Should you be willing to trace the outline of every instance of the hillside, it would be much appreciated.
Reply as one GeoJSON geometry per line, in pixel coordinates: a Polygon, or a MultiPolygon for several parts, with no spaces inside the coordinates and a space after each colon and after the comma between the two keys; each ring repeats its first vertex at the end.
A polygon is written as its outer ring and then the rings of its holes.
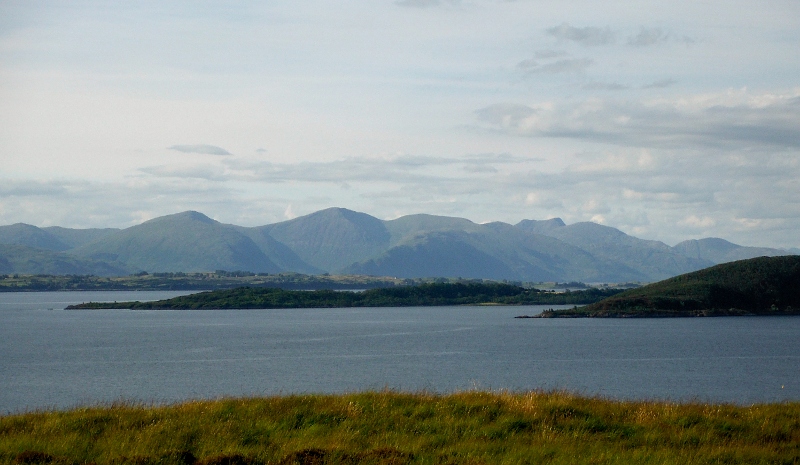
{"type": "Polygon", "coordinates": [[[570,310],[551,311],[543,313],[541,317],[644,317],[689,316],[758,315],[800,315],[800,256],[796,256],[762,257],[718,265],[695,272],[686,274],[628,291],[587,306],[570,310]]]}
{"type": "Polygon", "coordinates": [[[261,250],[252,240],[231,226],[222,224],[197,212],[186,212],[154,219],[133,227],[109,234],[71,251],[76,256],[125,264],[130,267],[147,271],[172,272],[188,272],[222,270],[243,270],[255,272],[277,272],[282,271],[261,250]]]}
{"type": "Polygon", "coordinates": [[[388,246],[390,235],[382,221],[369,215],[341,208],[331,208],[287,221],[257,228],[283,244],[307,264],[327,272],[338,272],[352,263],[366,259],[383,251],[388,246]]]}
{"type": "Polygon", "coordinates": [[[0,274],[41,274],[64,275],[86,275],[117,276],[130,274],[131,270],[123,265],[72,256],[65,253],[19,245],[0,244],[0,274]]]}
{"type": "MultiPolygon", "coordinates": [[[[713,262],[699,258],[692,258],[680,253],[662,242],[641,239],[628,235],[617,229],[589,222],[584,222],[567,225],[555,222],[540,222],[533,230],[584,250],[599,258],[613,262],[638,274],[648,276],[649,280],[658,280],[711,265],[713,262]]],[[[531,225],[523,223],[517,226],[524,228],[531,225]]]]}
{"type": "Polygon", "coordinates": [[[17,245],[59,252],[72,248],[56,236],[40,228],[22,223],[18,223],[5,226],[0,226],[0,244],[11,245],[17,245]]]}
{"type": "Polygon", "coordinates": [[[775,256],[784,255],[783,251],[769,248],[757,247],[744,247],[719,238],[706,238],[697,240],[687,240],[675,245],[673,249],[688,257],[704,260],[719,264],[761,256],[775,256]]]}

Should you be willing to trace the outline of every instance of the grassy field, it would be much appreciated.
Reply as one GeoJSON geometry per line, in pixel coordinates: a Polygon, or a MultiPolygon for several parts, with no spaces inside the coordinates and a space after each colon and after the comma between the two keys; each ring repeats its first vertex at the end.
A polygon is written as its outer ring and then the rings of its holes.
{"type": "Polygon", "coordinates": [[[419,393],[409,394],[386,391],[335,395],[298,395],[188,402],[169,406],[113,405],[62,411],[25,413],[0,417],[0,463],[101,464],[387,464],[633,464],[731,464],[735,463],[800,464],[800,403],[741,406],[694,403],[622,402],[577,396],[560,392],[505,393],[467,392],[445,395],[419,393]]]}

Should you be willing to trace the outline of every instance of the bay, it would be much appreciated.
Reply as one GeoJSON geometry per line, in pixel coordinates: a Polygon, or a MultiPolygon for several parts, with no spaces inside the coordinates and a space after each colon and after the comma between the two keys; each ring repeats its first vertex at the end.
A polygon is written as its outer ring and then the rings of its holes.
{"type": "Polygon", "coordinates": [[[504,390],[563,389],[583,394],[623,399],[724,402],[743,404],[800,400],[800,317],[746,317],[655,319],[513,319],[515,315],[537,313],[549,307],[439,307],[197,311],[64,311],[65,305],[87,301],[154,300],[188,292],[99,292],[0,293],[0,413],[91,405],[119,400],[164,403],[200,398],[307,393],[330,393],[388,389],[445,393],[469,389],[504,390]]]}

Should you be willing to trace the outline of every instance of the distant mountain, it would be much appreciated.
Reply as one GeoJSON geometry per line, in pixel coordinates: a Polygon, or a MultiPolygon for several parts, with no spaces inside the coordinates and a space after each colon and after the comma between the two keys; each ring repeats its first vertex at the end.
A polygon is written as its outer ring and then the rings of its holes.
{"type": "Polygon", "coordinates": [[[55,237],[61,242],[72,248],[78,247],[98,239],[102,237],[119,231],[119,229],[113,228],[105,228],[99,229],[95,228],[89,229],[78,229],[66,228],[55,226],[42,228],[42,230],[55,237]]]}
{"type": "Polygon", "coordinates": [[[0,244],[13,245],[20,245],[29,247],[54,251],[64,251],[73,247],[66,243],[53,234],[38,227],[22,223],[17,223],[5,226],[0,226],[0,244]]]}
{"type": "Polygon", "coordinates": [[[688,240],[672,248],[662,242],[639,239],[607,226],[587,222],[568,225],[558,218],[546,220],[525,220],[515,225],[499,222],[477,224],[466,219],[423,214],[410,215],[386,221],[344,208],[330,208],[291,220],[257,227],[245,227],[220,223],[198,212],[186,212],[160,217],[126,229],[72,229],[56,227],[40,228],[19,223],[0,227],[0,243],[24,248],[0,250],[0,258],[9,272],[28,273],[21,270],[96,269],[99,275],[117,272],[242,271],[271,273],[294,272],[308,274],[339,273],[393,276],[400,278],[439,277],[481,278],[516,281],[649,282],[700,269],[716,263],[754,255],[788,254],[782,250],[739,246],[720,239],[688,240]],[[31,266],[34,262],[51,265],[31,266]]]}
{"type": "Polygon", "coordinates": [[[330,208],[315,213],[287,221],[257,228],[285,245],[306,263],[318,269],[330,272],[337,272],[352,264],[383,252],[389,244],[390,234],[382,221],[369,215],[341,208],[330,208]]]}
{"type": "Polygon", "coordinates": [[[717,265],[628,291],[587,306],[571,310],[561,310],[542,313],[544,317],[625,317],[712,316],[756,314],[761,315],[781,315],[800,314],[800,256],[761,257],[717,265]]]}
{"type": "Polygon", "coordinates": [[[305,274],[323,274],[325,271],[309,264],[304,261],[289,247],[273,238],[268,231],[260,227],[250,228],[237,226],[235,229],[252,240],[265,256],[281,270],[290,271],[305,274]]]}
{"type": "Polygon", "coordinates": [[[118,231],[118,229],[111,228],[103,229],[74,229],[59,227],[58,226],[42,228],[22,223],[18,223],[0,227],[0,244],[13,244],[54,251],[63,251],[71,249],[95,240],[105,235],[118,231]]]}
{"type": "Polygon", "coordinates": [[[70,275],[121,276],[130,274],[132,270],[122,265],[116,265],[105,262],[76,257],[65,253],[13,244],[0,244],[0,274],[37,274],[70,275]]]}
{"type": "Polygon", "coordinates": [[[787,251],[769,248],[739,246],[723,239],[717,238],[704,238],[706,239],[684,241],[673,247],[673,249],[688,257],[709,261],[716,264],[764,256],[775,256],[786,255],[787,251]]]}
{"type": "Polygon", "coordinates": [[[222,224],[200,213],[191,211],[162,217],[107,235],[71,251],[76,256],[122,264],[139,270],[164,272],[191,271],[240,270],[275,273],[282,270],[270,260],[252,240],[233,226],[222,224]]]}
{"type": "Polygon", "coordinates": [[[448,231],[446,232],[431,232],[414,236],[391,248],[377,257],[348,267],[344,271],[350,274],[360,274],[405,277],[409,278],[442,276],[470,278],[502,279],[519,278],[518,274],[498,257],[489,254],[472,245],[468,233],[461,231],[448,231]]]}
{"type": "Polygon", "coordinates": [[[547,220],[523,220],[516,225],[518,228],[539,234],[547,235],[552,231],[566,226],[566,225],[561,218],[554,218],[547,220]]]}
{"type": "Polygon", "coordinates": [[[636,280],[646,281],[659,280],[692,270],[696,270],[715,263],[705,259],[690,257],[678,252],[671,247],[659,241],[645,240],[630,236],[617,229],[589,222],[584,222],[566,225],[559,218],[543,222],[523,222],[516,224],[519,228],[544,234],[580,248],[599,258],[604,259],[636,272],[641,278],[636,280]]]}
{"type": "Polygon", "coordinates": [[[459,218],[440,217],[429,215],[412,215],[385,222],[392,237],[392,246],[379,256],[346,268],[345,272],[410,277],[441,276],[460,276],[466,278],[482,278],[531,281],[545,281],[557,276],[564,280],[607,280],[623,276],[627,281],[642,277],[634,270],[622,269],[615,264],[595,257],[578,248],[552,238],[519,230],[508,224],[498,222],[481,225],[459,218]]]}

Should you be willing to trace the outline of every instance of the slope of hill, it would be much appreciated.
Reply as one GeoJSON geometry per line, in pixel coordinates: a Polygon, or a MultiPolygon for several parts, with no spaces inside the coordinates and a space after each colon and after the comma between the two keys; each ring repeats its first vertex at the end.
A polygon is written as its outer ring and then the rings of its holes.
{"type": "Polygon", "coordinates": [[[129,274],[131,270],[123,265],[115,265],[106,262],[71,256],[65,253],[13,244],[0,244],[0,274],[37,274],[72,275],[120,276],[129,274]]]}
{"type": "Polygon", "coordinates": [[[220,270],[245,270],[255,272],[280,272],[280,268],[269,259],[250,238],[239,232],[232,226],[222,224],[197,212],[186,212],[158,218],[105,236],[69,252],[77,256],[116,263],[123,263],[133,268],[150,272],[183,272],[220,270]]]}
{"type": "Polygon", "coordinates": [[[287,221],[257,228],[283,244],[300,258],[304,262],[320,270],[336,272],[354,263],[367,259],[384,251],[389,243],[390,235],[382,221],[369,215],[341,208],[331,208],[287,221]]]}
{"type": "Polygon", "coordinates": [[[684,241],[674,246],[673,249],[686,256],[692,258],[709,261],[716,264],[764,256],[776,256],[787,255],[786,251],[770,248],[740,246],[719,238],[706,238],[698,240],[690,240],[684,241]]]}
{"type": "Polygon", "coordinates": [[[116,228],[101,228],[79,229],[67,228],[56,226],[41,228],[69,247],[70,249],[75,248],[99,239],[102,237],[113,233],[120,230],[116,228]]]}
{"type": "Polygon", "coordinates": [[[543,313],[542,317],[641,317],[737,315],[800,314],[800,256],[761,257],[723,264],[675,277],[639,288],[630,290],[588,306],[571,310],[550,311],[543,313]]]}
{"type": "Polygon", "coordinates": [[[387,222],[387,228],[392,232],[393,246],[379,256],[350,266],[344,271],[356,274],[363,273],[407,277],[443,276],[531,281],[547,281],[557,276],[560,280],[578,281],[641,280],[644,276],[635,270],[627,269],[609,261],[600,259],[580,249],[553,238],[521,231],[508,224],[498,222],[480,225],[461,219],[434,217],[427,215],[415,215],[387,222]]]}
{"type": "Polygon", "coordinates": [[[290,248],[272,237],[267,230],[262,227],[253,227],[249,228],[236,226],[235,229],[253,241],[263,254],[280,269],[293,272],[307,274],[323,274],[325,271],[307,263],[302,259],[290,248]]]}
{"type": "Polygon", "coordinates": [[[467,233],[454,231],[442,231],[422,234],[408,238],[402,243],[391,248],[376,258],[352,265],[344,270],[349,274],[381,275],[413,278],[443,276],[450,277],[501,279],[520,279],[517,274],[498,258],[484,252],[469,244],[467,233]]]}
{"type": "Polygon", "coordinates": [[[35,226],[22,223],[18,223],[5,226],[0,226],[0,244],[13,245],[18,245],[53,251],[62,251],[70,249],[72,247],[49,232],[35,226]]]}
{"type": "Polygon", "coordinates": [[[539,232],[580,248],[599,258],[610,261],[637,272],[641,281],[653,281],[709,266],[712,262],[701,259],[688,257],[674,250],[660,241],[645,240],[630,236],[617,229],[589,222],[581,222],[566,226],[558,219],[547,222],[523,222],[516,224],[520,228],[539,232]]]}

